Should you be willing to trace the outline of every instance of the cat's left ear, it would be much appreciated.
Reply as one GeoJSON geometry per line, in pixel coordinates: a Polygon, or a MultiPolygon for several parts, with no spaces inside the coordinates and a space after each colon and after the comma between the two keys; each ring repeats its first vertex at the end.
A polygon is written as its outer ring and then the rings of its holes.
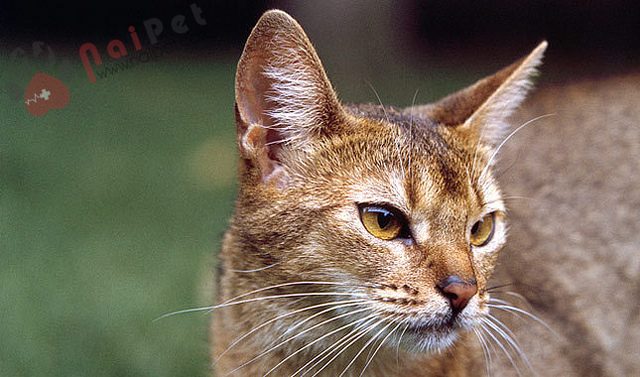
{"type": "Polygon", "coordinates": [[[547,47],[547,42],[543,41],[527,56],[494,74],[479,81],[473,85],[449,96],[436,103],[418,108],[419,111],[441,124],[454,127],[466,134],[489,145],[494,145],[500,141],[509,127],[506,120],[523,101],[532,87],[531,79],[537,72],[537,68],[541,63],[543,54],[547,47]]]}

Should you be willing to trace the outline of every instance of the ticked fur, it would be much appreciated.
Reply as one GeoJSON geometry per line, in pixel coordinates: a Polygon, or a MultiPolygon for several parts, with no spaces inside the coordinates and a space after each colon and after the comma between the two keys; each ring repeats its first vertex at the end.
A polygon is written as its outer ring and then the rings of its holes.
{"type": "Polygon", "coordinates": [[[249,38],[238,66],[236,81],[236,116],[240,157],[240,186],[236,207],[220,256],[221,270],[218,304],[212,327],[214,369],[218,375],[261,375],[296,376],[300,374],[394,376],[471,376],[480,351],[472,336],[488,314],[487,282],[506,237],[505,210],[499,189],[491,173],[492,154],[507,128],[506,119],[524,98],[547,43],[542,43],[529,56],[468,88],[431,105],[405,109],[368,105],[341,105],[312,46],[299,24],[284,12],[271,11],[262,16],[249,38]],[[405,215],[412,234],[408,239],[381,240],[364,229],[357,208],[369,204],[391,207],[405,215]],[[451,275],[478,286],[478,290],[461,312],[455,312],[437,285],[451,275]],[[495,234],[489,243],[478,248],[469,244],[469,233],[473,225],[489,213],[495,213],[495,234]]]}

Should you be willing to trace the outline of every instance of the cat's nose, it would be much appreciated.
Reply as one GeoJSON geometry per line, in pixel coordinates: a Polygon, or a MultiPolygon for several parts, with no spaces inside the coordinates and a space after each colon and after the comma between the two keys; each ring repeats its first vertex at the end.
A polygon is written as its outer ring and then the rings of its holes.
{"type": "Polygon", "coordinates": [[[440,281],[437,286],[442,295],[448,299],[452,308],[455,313],[462,311],[466,306],[471,298],[477,293],[477,285],[475,279],[469,281],[465,281],[458,276],[452,275],[440,281]]]}

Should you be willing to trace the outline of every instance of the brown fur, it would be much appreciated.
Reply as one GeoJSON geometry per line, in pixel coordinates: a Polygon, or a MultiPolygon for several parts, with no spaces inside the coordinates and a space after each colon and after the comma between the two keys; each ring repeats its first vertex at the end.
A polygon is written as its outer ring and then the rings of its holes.
{"type": "Polygon", "coordinates": [[[381,342],[393,329],[396,333],[386,345],[368,347],[379,350],[366,370],[366,376],[477,376],[482,355],[471,331],[488,311],[487,283],[505,239],[505,210],[491,169],[497,134],[504,134],[504,118],[520,103],[528,87],[528,78],[540,59],[544,44],[527,57],[491,77],[436,104],[404,110],[370,105],[341,106],[311,45],[299,25],[282,11],[266,12],[252,32],[238,66],[236,81],[236,115],[240,156],[239,191],[236,208],[220,254],[221,275],[212,331],[214,368],[220,377],[240,367],[236,374],[260,376],[277,366],[271,375],[288,376],[348,333],[351,321],[369,316],[381,324],[355,343],[324,369],[322,375],[337,376],[354,360],[346,375],[359,375],[367,362],[368,351],[355,358],[377,331],[381,342]],[[389,204],[406,215],[412,229],[412,239],[383,241],[366,232],[360,223],[357,204],[389,204]],[[478,292],[456,317],[436,285],[453,274],[468,282],[477,281],[478,292]],[[495,211],[498,226],[495,238],[484,250],[470,247],[468,229],[488,211],[495,211]],[[365,297],[367,302],[325,313],[323,303],[365,297]],[[273,344],[297,333],[288,342],[266,354],[273,344]],[[237,344],[233,341],[256,328],[256,332],[237,344]],[[305,325],[287,334],[288,330],[306,319],[305,325]],[[287,285],[307,281],[332,283],[287,285]],[[401,329],[409,329],[400,342],[401,329]],[[299,315],[283,316],[297,310],[299,315]],[[315,310],[301,311],[315,305],[315,310]]]}

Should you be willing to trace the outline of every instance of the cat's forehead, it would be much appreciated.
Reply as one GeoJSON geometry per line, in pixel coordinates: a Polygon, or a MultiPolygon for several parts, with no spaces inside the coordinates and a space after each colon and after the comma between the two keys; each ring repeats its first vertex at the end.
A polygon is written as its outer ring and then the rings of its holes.
{"type": "Polygon", "coordinates": [[[469,201],[482,202],[482,189],[473,184],[469,176],[470,149],[449,129],[427,118],[411,114],[407,114],[393,108],[370,105],[351,105],[346,108],[356,124],[350,126],[351,130],[335,150],[334,161],[343,165],[332,167],[336,171],[360,172],[348,180],[359,192],[358,201],[368,201],[390,202],[407,210],[453,208],[456,204],[467,206],[469,201]]]}
{"type": "Polygon", "coordinates": [[[392,107],[385,107],[368,104],[366,105],[353,105],[348,107],[348,111],[355,116],[359,125],[354,126],[356,136],[372,142],[381,139],[385,141],[386,148],[381,148],[377,153],[386,154],[397,157],[395,165],[410,165],[416,173],[428,174],[441,181],[447,192],[457,194],[463,180],[468,180],[466,168],[469,156],[475,145],[466,146],[464,139],[459,136],[451,127],[440,125],[428,117],[401,111],[392,107]]]}
{"type": "Polygon", "coordinates": [[[436,125],[436,122],[426,117],[421,116],[417,113],[407,112],[392,106],[384,106],[372,104],[349,104],[345,106],[345,110],[351,114],[361,118],[384,121],[406,128],[410,126],[417,126],[421,128],[428,128],[435,129],[436,125]]]}

